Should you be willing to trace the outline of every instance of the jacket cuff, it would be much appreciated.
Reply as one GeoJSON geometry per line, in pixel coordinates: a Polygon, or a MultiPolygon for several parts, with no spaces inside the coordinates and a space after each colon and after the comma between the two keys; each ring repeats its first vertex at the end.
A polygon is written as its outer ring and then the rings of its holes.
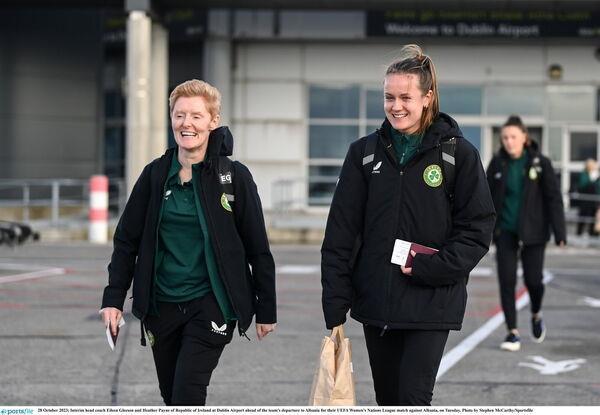
{"type": "Polygon", "coordinates": [[[101,308],[112,307],[116,308],[122,311],[125,300],[127,294],[126,290],[110,287],[106,287],[104,291],[101,308]]]}
{"type": "Polygon", "coordinates": [[[258,324],[273,324],[277,322],[276,311],[274,310],[258,310],[256,311],[255,322],[258,324]]]}
{"type": "Polygon", "coordinates": [[[329,330],[333,329],[333,328],[343,324],[346,322],[346,315],[344,315],[341,319],[337,320],[327,320],[326,323],[326,328],[329,330]]]}

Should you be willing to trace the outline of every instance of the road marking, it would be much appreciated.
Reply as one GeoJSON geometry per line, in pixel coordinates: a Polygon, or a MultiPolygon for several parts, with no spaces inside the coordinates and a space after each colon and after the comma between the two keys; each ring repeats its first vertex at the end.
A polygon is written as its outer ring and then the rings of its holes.
{"type": "Polygon", "coordinates": [[[495,276],[493,273],[493,268],[491,267],[476,267],[471,271],[470,276],[475,277],[490,277],[495,276]]]}
{"type": "Polygon", "coordinates": [[[596,269],[582,269],[578,268],[562,269],[552,268],[552,272],[558,275],[573,276],[597,276],[598,274],[598,270],[596,269]]]}
{"type": "Polygon", "coordinates": [[[527,356],[536,363],[526,362],[520,362],[518,366],[528,367],[539,371],[543,375],[554,375],[572,371],[578,369],[582,364],[586,362],[586,359],[573,359],[561,361],[552,361],[547,359],[542,356],[536,356],[527,356]]]}
{"type": "MultiPolygon", "coordinates": [[[[472,351],[504,322],[504,316],[502,311],[498,311],[494,316],[490,318],[487,322],[466,338],[451,350],[444,355],[441,362],[436,379],[440,378],[463,358],[472,351]]],[[[516,302],[516,307],[518,311],[529,303],[529,294],[523,289],[518,296],[516,302]]],[[[555,277],[549,272],[544,270],[544,284],[549,282],[555,277]]]]}
{"type": "MultiPolygon", "coordinates": [[[[277,273],[282,274],[294,274],[303,275],[307,274],[320,273],[320,266],[314,265],[303,265],[290,264],[286,265],[276,266],[277,273]]],[[[471,272],[470,276],[481,277],[490,277],[495,276],[492,267],[477,267],[471,272]]],[[[521,271],[519,269],[519,274],[521,271]]]]}
{"type": "MultiPolygon", "coordinates": [[[[11,275],[0,277],[0,284],[16,282],[34,279],[44,278],[59,275],[63,275],[67,273],[67,270],[63,268],[49,268],[45,269],[39,269],[36,271],[11,275]]],[[[0,266],[4,267],[4,264],[0,264],[0,266]]]]}
{"type": "Polygon", "coordinates": [[[277,268],[277,272],[283,274],[305,274],[320,273],[320,266],[310,265],[283,265],[278,267],[277,268]]]}
{"type": "Polygon", "coordinates": [[[2,270],[19,271],[37,271],[41,270],[46,269],[45,266],[44,266],[29,264],[7,263],[0,262],[0,269],[2,270]]]}
{"type": "Polygon", "coordinates": [[[588,306],[595,308],[600,308],[600,299],[589,297],[584,297],[582,300],[583,303],[588,306]]]}

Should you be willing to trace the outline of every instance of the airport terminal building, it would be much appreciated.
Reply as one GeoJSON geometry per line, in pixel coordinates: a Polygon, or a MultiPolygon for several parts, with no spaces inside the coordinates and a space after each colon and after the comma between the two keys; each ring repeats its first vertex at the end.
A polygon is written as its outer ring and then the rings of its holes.
{"type": "Polygon", "coordinates": [[[403,44],[414,43],[421,45],[437,66],[442,111],[456,118],[466,137],[478,148],[485,166],[499,146],[499,128],[510,114],[520,114],[545,154],[551,156],[564,193],[568,191],[585,159],[600,157],[600,2],[596,1],[327,1],[122,1],[56,1],[51,8],[41,1],[0,1],[0,179],[56,177],[83,178],[102,173],[117,179],[127,175],[128,151],[140,151],[144,164],[173,142],[168,123],[167,97],[172,87],[189,78],[204,78],[223,92],[223,118],[236,138],[234,156],[251,168],[266,210],[282,207],[319,212],[327,209],[348,144],[378,127],[383,119],[382,77],[388,63],[392,61],[403,44]],[[136,60],[126,48],[135,32],[127,29],[135,15],[150,21],[152,37],[161,47],[151,44],[151,67],[164,78],[148,121],[152,152],[128,144],[128,94],[135,89],[127,79],[128,67],[136,60]]]}

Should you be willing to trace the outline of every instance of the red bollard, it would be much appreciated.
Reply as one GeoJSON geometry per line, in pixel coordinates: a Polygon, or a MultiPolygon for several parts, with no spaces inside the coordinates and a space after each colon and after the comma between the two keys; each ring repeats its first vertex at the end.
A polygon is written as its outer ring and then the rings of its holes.
{"type": "Polygon", "coordinates": [[[101,175],[95,175],[90,178],[89,184],[90,188],[89,230],[88,241],[94,243],[106,243],[108,239],[108,180],[107,176],[101,175]]]}

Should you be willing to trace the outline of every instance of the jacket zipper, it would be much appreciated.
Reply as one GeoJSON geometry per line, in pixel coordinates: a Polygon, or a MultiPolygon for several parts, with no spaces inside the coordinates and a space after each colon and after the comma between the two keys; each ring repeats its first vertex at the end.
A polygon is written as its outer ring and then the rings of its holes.
{"type": "MultiPolygon", "coordinates": [[[[156,309],[156,283],[157,263],[156,259],[158,251],[159,236],[159,232],[160,226],[162,219],[162,215],[164,207],[164,199],[167,188],[167,180],[165,180],[162,191],[160,195],[160,200],[161,200],[157,223],[155,231],[155,241],[154,260],[152,281],[151,290],[152,297],[150,306],[154,306],[156,309]]],[[[157,309],[154,311],[158,311],[157,309]]]]}
{"type": "Polygon", "coordinates": [[[400,166],[396,157],[395,153],[391,149],[393,145],[392,143],[386,144],[381,129],[377,129],[377,133],[382,144],[384,148],[384,150],[388,155],[392,161],[392,166],[398,170],[399,170],[400,166]]]}
{"type": "MultiPolygon", "coordinates": [[[[410,165],[414,165],[422,155],[433,148],[439,147],[439,143],[437,146],[420,149],[405,166],[401,167],[394,157],[391,158],[396,161],[396,168],[399,170],[400,182],[398,194],[397,212],[399,212],[402,199],[404,169],[410,165]]],[[[391,302],[391,282],[393,277],[393,269],[391,266],[388,273],[387,288],[385,298],[385,322],[389,321],[391,302]]],[[[395,214],[394,235],[394,240],[398,228],[399,220],[399,214],[395,214]]],[[[383,336],[388,328],[388,324],[384,323],[380,336],[383,336]]],[[[391,145],[388,147],[384,145],[389,154],[391,145]]]]}
{"type": "Polygon", "coordinates": [[[528,172],[532,168],[533,164],[530,157],[528,157],[527,165],[525,167],[523,173],[523,188],[521,198],[521,206],[519,214],[518,239],[518,244],[521,249],[523,247],[524,223],[521,219],[524,217],[524,213],[527,212],[527,207],[529,187],[528,172]]]}
{"type": "MultiPolygon", "coordinates": [[[[199,186],[199,192],[206,208],[204,211],[206,212],[207,220],[207,224],[209,227],[209,236],[214,235],[211,239],[217,258],[218,258],[217,263],[219,270],[219,277],[223,283],[225,287],[230,303],[237,317],[240,318],[243,316],[239,313],[230,293],[230,288],[226,280],[223,276],[224,274],[222,268],[222,259],[220,247],[218,240],[214,231],[210,211],[206,197],[206,194],[202,186],[199,186]]],[[[246,331],[241,328],[241,324],[239,324],[238,327],[241,336],[243,336],[250,340],[246,335],[246,331]]],[[[200,177],[202,174],[200,172],[200,177]]]]}

